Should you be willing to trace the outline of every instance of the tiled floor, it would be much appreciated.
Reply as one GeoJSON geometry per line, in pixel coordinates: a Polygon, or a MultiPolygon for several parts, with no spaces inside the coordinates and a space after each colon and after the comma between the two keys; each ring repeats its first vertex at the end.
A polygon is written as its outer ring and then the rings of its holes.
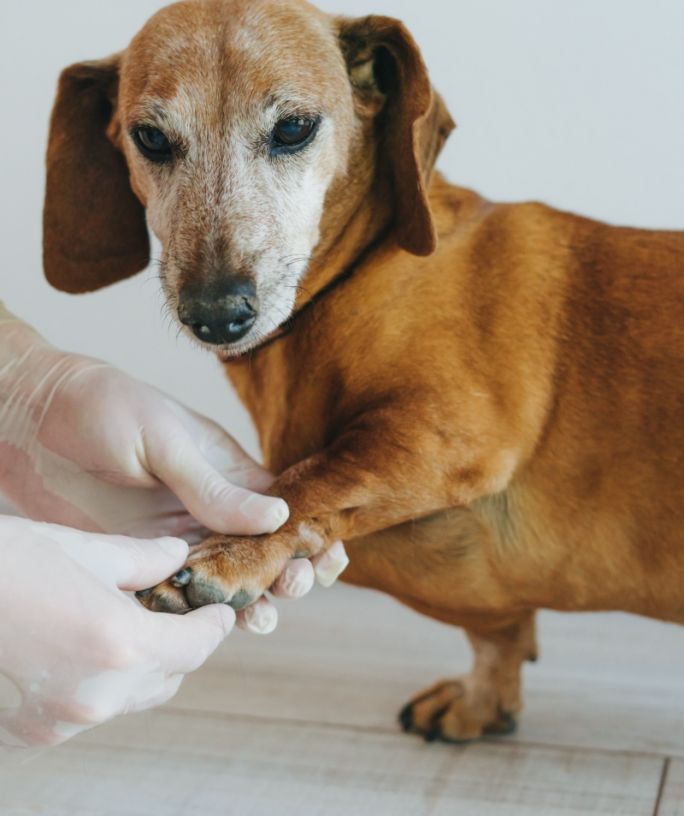
{"type": "Polygon", "coordinates": [[[396,711],[410,695],[440,676],[458,673],[468,666],[468,652],[460,632],[410,612],[382,595],[338,586],[297,603],[282,604],[280,629],[267,639],[235,633],[205,668],[189,679],[172,704],[156,712],[122,718],[54,751],[0,756],[0,815],[7,816],[324,816],[550,816],[581,814],[684,816],[684,629],[622,615],[541,615],[541,661],[526,668],[526,709],[517,736],[460,747],[432,744],[401,734],[395,723],[396,711]]]}

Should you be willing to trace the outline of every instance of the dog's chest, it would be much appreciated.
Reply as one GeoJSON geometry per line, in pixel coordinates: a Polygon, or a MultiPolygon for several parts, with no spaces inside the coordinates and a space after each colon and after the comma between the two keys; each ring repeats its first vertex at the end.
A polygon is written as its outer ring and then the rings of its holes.
{"type": "Polygon", "coordinates": [[[334,408],[331,403],[334,387],[329,366],[315,366],[305,364],[290,366],[280,347],[264,349],[257,359],[247,364],[226,366],[229,378],[250,413],[258,433],[265,464],[272,472],[279,473],[320,450],[331,440],[331,425],[334,421],[334,408]]]}

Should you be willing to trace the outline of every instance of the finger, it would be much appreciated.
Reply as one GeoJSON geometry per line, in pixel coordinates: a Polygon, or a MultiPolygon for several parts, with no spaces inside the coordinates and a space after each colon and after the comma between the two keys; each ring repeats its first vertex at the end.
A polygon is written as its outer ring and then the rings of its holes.
{"type": "Polygon", "coordinates": [[[162,670],[166,675],[186,674],[191,673],[201,666],[227,636],[233,628],[235,621],[235,613],[232,608],[226,605],[215,604],[199,608],[184,615],[177,615],[144,611],[146,626],[144,634],[147,640],[147,646],[153,658],[158,660],[162,670]]]}
{"type": "Polygon", "coordinates": [[[269,634],[275,630],[278,622],[278,614],[277,610],[263,595],[259,600],[242,610],[238,613],[237,624],[243,630],[262,635],[269,634]]]}
{"type": "Polygon", "coordinates": [[[184,675],[179,674],[168,677],[165,682],[163,691],[159,694],[143,701],[137,701],[126,707],[126,713],[133,713],[158,707],[170,701],[177,693],[184,679],[184,675]]]}
{"type": "Polygon", "coordinates": [[[106,584],[128,590],[144,589],[159,583],[175,573],[185,562],[188,552],[188,546],[183,540],[167,537],[149,540],[111,535],[86,533],[57,525],[34,524],[35,532],[56,544],[75,562],[106,584]]]}
{"type": "Polygon", "coordinates": [[[54,733],[49,724],[45,722],[32,710],[26,710],[22,708],[0,715],[0,748],[6,747],[13,748],[37,748],[50,746],[63,742],[67,738],[54,733]]]}
{"type": "Polygon", "coordinates": [[[311,590],[315,581],[314,568],[308,559],[301,558],[290,560],[281,574],[271,588],[271,593],[277,597],[296,599],[303,597],[311,590]]]}
{"type": "Polygon", "coordinates": [[[162,453],[148,450],[148,459],[156,474],[178,497],[190,512],[200,523],[219,533],[242,535],[251,535],[275,532],[289,517],[288,505],[281,499],[258,494],[230,483],[210,464],[189,436],[179,444],[174,442],[173,449],[162,453]]]}
{"type": "Polygon", "coordinates": [[[195,415],[194,420],[209,428],[209,438],[207,443],[199,446],[209,463],[228,481],[232,484],[261,493],[267,490],[276,478],[271,473],[260,465],[240,447],[236,441],[217,424],[205,417],[195,415]]]}
{"type": "Polygon", "coordinates": [[[117,586],[121,589],[127,591],[143,590],[160,583],[176,573],[185,563],[189,550],[188,544],[184,540],[173,538],[164,538],[153,540],[125,539],[117,545],[119,552],[129,560],[126,566],[126,574],[121,576],[117,581],[117,586]]]}
{"type": "Polygon", "coordinates": [[[13,711],[11,715],[0,715],[0,748],[6,747],[17,748],[27,748],[33,744],[29,742],[29,735],[25,729],[19,728],[16,715],[13,711]]]}
{"type": "Polygon", "coordinates": [[[341,573],[345,570],[349,563],[349,559],[343,544],[341,541],[337,541],[325,552],[311,559],[313,564],[317,580],[320,585],[327,588],[333,585],[341,573]]]}
{"type": "Polygon", "coordinates": [[[256,463],[249,464],[238,468],[231,468],[226,470],[220,469],[221,474],[229,481],[233,484],[260,493],[265,493],[271,486],[275,480],[274,475],[264,468],[256,463]]]}

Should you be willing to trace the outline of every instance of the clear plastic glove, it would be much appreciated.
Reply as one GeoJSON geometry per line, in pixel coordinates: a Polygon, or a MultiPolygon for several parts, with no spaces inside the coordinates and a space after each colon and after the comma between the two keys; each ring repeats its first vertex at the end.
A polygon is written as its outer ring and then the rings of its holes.
{"type": "MultiPolygon", "coordinates": [[[[161,392],[130,377],[107,364],[83,356],[59,352],[39,335],[0,306],[0,489],[29,517],[95,532],[119,533],[143,538],[173,536],[197,542],[207,529],[226,534],[261,534],[275,531],[288,517],[288,508],[283,500],[258,494],[272,483],[272,476],[257,464],[217,424],[183,406],[161,392]]],[[[317,574],[327,586],[349,563],[342,545],[337,544],[314,562],[291,561],[273,592],[284,597],[300,597],[310,589],[317,574]]],[[[272,632],[278,617],[275,609],[264,599],[240,615],[240,624],[255,632],[272,632]]]]}
{"type": "Polygon", "coordinates": [[[283,500],[257,494],[272,482],[272,476],[252,460],[216,423],[186,408],[159,391],[132,378],[108,364],[79,355],[60,352],[43,340],[35,331],[18,320],[0,320],[0,487],[28,515],[83,529],[143,536],[200,534],[202,526],[221,533],[254,534],[273,532],[288,518],[288,508],[283,500]]]}
{"type": "Polygon", "coordinates": [[[174,538],[144,540],[80,532],[67,528],[0,516],[0,602],[2,625],[0,629],[0,670],[17,688],[19,700],[9,709],[0,704],[0,745],[26,747],[54,745],[122,713],[141,710],[161,704],[176,694],[184,675],[200,667],[231,630],[235,619],[232,608],[221,605],[208,606],[180,616],[149,612],[123,591],[142,589],[173,574],[186,560],[187,544],[174,538]]]}

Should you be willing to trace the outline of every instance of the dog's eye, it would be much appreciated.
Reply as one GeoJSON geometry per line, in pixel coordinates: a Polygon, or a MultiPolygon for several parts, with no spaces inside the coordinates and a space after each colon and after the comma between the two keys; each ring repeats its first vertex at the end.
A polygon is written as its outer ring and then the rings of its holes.
{"type": "Polygon", "coordinates": [[[272,133],[272,141],[275,152],[291,152],[302,147],[312,139],[318,124],[318,120],[305,117],[291,117],[278,122],[272,133]]]}
{"type": "Polygon", "coordinates": [[[150,160],[158,163],[169,161],[172,157],[173,153],[173,149],[167,137],[157,128],[146,126],[142,126],[133,130],[132,136],[138,148],[143,155],[150,160]]]}

